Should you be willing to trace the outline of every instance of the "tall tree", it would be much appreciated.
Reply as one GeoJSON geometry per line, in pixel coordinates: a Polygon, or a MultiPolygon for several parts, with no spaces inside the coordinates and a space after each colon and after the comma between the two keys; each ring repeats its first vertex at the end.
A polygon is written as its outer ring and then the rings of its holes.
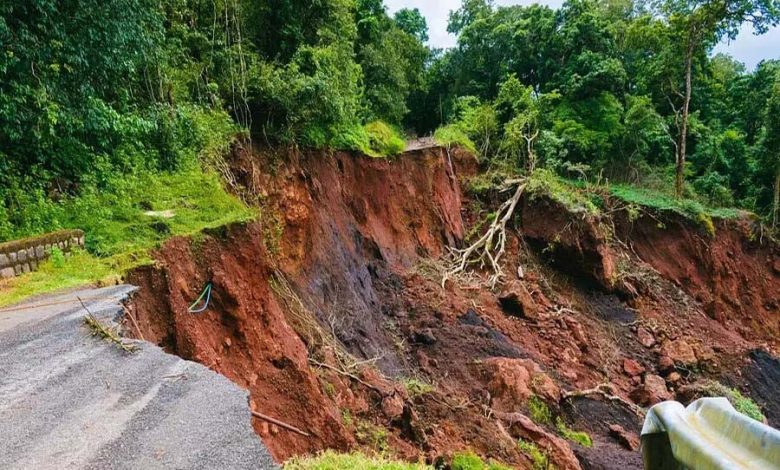
{"type": "Polygon", "coordinates": [[[770,27],[777,24],[780,19],[780,5],[777,0],[659,0],[658,4],[661,11],[668,19],[682,48],[684,81],[679,122],[679,133],[677,143],[675,192],[678,197],[682,196],[683,191],[690,109],[693,84],[693,63],[697,54],[710,49],[724,38],[735,38],[744,22],[752,24],[757,35],[763,33],[770,27]]]}
{"type": "Polygon", "coordinates": [[[772,92],[767,103],[765,122],[764,135],[762,146],[763,154],[762,165],[766,171],[770,171],[773,176],[773,186],[771,211],[772,217],[772,225],[775,229],[780,221],[780,74],[778,74],[772,88],[772,92]]]}

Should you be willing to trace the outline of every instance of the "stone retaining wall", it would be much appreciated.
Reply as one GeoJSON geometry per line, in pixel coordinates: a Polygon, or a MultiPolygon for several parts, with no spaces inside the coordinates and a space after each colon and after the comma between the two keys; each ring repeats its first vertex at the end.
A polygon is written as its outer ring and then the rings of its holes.
{"type": "Polygon", "coordinates": [[[39,263],[49,257],[53,248],[58,248],[65,253],[69,252],[72,247],[84,247],[84,232],[80,230],[64,230],[39,236],[0,244],[0,278],[9,278],[36,270],[39,263]]]}

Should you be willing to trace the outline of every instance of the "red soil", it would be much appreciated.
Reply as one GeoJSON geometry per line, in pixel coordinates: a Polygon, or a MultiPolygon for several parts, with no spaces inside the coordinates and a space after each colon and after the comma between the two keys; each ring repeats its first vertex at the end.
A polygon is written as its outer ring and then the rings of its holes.
{"type": "Polygon", "coordinates": [[[642,468],[638,452],[623,449],[610,435],[609,426],[617,423],[629,432],[638,432],[640,420],[625,408],[591,398],[561,399],[560,390],[581,390],[609,382],[624,399],[643,386],[643,373],[664,376],[671,391],[702,376],[725,377],[738,374],[751,350],[763,346],[774,352],[778,322],[777,299],[780,276],[777,247],[747,241],[740,227],[719,222],[717,238],[709,239],[682,219],[662,230],[642,219],[631,225],[618,217],[614,236],[607,236],[602,221],[571,214],[547,198],[524,201],[521,226],[531,247],[512,230],[506,272],[513,273],[522,264],[525,277],[506,284],[504,293],[487,290],[474,279],[455,280],[442,289],[439,259],[447,247],[463,243],[465,201],[457,178],[474,173],[476,165],[471,157],[434,148],[406,154],[390,162],[343,153],[313,153],[273,159],[247,150],[236,151],[232,164],[238,192],[256,198],[262,212],[258,222],[218,230],[193,240],[174,238],[156,253],[157,265],[132,272],[128,281],[142,287],[130,307],[144,337],[182,356],[208,365],[250,391],[252,408],[312,433],[308,439],[256,420],[254,426],[278,461],[327,448],[346,450],[356,446],[390,450],[403,458],[442,461],[466,448],[522,469],[532,464],[516,445],[517,437],[538,443],[559,468],[642,468]],[[558,438],[553,424],[536,425],[525,418],[530,394],[544,398],[553,412],[575,429],[587,429],[598,445],[587,450],[558,438]],[[321,333],[337,339],[358,361],[371,360],[353,371],[361,381],[312,364],[311,360],[340,368],[331,343],[319,341],[321,333]],[[280,276],[289,281],[298,299],[319,323],[320,334],[302,325],[293,301],[278,290],[280,276]],[[212,304],[203,314],[188,314],[187,307],[210,278],[214,284],[212,304]],[[434,385],[434,392],[409,396],[401,377],[414,377],[434,385]],[[666,358],[679,359],[691,350],[696,364],[667,365],[666,358]],[[513,298],[522,308],[511,309],[497,297],[513,298]],[[543,247],[554,239],[559,249],[551,255],[543,247]]]}

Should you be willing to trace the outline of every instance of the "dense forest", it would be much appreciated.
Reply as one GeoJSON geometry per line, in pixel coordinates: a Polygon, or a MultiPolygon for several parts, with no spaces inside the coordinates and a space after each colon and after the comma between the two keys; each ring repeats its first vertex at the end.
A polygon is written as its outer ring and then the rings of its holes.
{"type": "MultiPolygon", "coordinates": [[[[232,141],[250,138],[258,145],[353,149],[382,158],[402,151],[404,137],[433,134],[442,144],[456,143],[474,148],[486,170],[509,172],[552,171],[565,178],[628,184],[699,201],[713,207],[739,207],[754,211],[776,224],[780,173],[780,61],[764,61],[753,72],[726,55],[711,55],[715,45],[749,22],[757,34],[778,23],[780,6],[775,0],[567,0],[559,10],[537,5],[496,7],[486,0],[467,0],[449,16],[449,31],[458,35],[457,47],[445,51],[428,48],[426,21],[417,10],[403,9],[391,17],[380,0],[8,0],[0,9],[0,240],[66,227],[88,225],[107,211],[121,211],[139,188],[175,187],[176,175],[185,175],[185,185],[209,188],[232,141]]],[[[92,248],[99,252],[109,242],[93,239],[92,248]]]]}

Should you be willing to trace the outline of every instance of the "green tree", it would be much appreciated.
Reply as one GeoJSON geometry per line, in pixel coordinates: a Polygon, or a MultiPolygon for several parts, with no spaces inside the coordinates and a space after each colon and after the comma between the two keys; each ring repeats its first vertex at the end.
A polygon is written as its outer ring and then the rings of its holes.
{"type": "Polygon", "coordinates": [[[743,23],[748,22],[752,24],[758,34],[765,32],[769,26],[777,24],[780,19],[780,12],[776,1],[772,0],[661,0],[658,4],[660,12],[666,16],[674,32],[677,43],[680,47],[683,59],[683,89],[679,114],[679,130],[676,153],[676,165],[675,192],[678,197],[682,197],[687,149],[688,130],[693,83],[693,63],[697,53],[708,50],[724,37],[735,38],[743,23]]]}
{"type": "Polygon", "coordinates": [[[765,171],[772,176],[771,218],[773,227],[777,228],[780,218],[780,73],[776,78],[767,104],[765,122],[764,134],[761,145],[762,153],[762,165],[765,171]]]}

